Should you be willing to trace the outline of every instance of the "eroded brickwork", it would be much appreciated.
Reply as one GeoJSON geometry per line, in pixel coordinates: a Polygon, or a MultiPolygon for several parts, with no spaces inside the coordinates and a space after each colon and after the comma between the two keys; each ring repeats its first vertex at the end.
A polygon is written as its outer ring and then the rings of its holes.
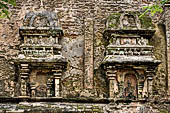
{"type": "Polygon", "coordinates": [[[16,83],[16,77],[14,76],[15,72],[15,67],[8,61],[3,57],[1,57],[0,60],[0,69],[1,67],[0,76],[0,96],[8,97],[10,96],[14,96],[12,97],[16,96],[15,92],[16,93],[15,89],[16,83]]]}
{"type": "MultiPolygon", "coordinates": [[[[40,9],[40,0],[17,0],[17,4],[15,7],[11,7],[10,9],[12,13],[10,20],[6,19],[0,19],[0,55],[4,57],[0,62],[1,67],[0,72],[0,81],[4,81],[0,85],[0,96],[8,96],[13,97],[20,94],[16,91],[20,87],[14,84],[16,84],[17,73],[14,73],[15,69],[13,64],[10,61],[18,55],[19,51],[19,46],[21,42],[19,34],[19,28],[23,25],[23,21],[26,13],[33,11],[38,11],[43,10],[52,11],[57,13],[59,19],[60,27],[63,29],[64,35],[59,42],[62,46],[62,55],[66,58],[68,62],[67,67],[63,74],[61,78],[61,97],[67,98],[74,97],[83,97],[85,96],[99,98],[107,98],[109,93],[108,92],[108,82],[104,71],[101,64],[105,56],[106,48],[109,42],[103,38],[103,33],[106,27],[106,20],[111,14],[123,11],[141,11],[142,7],[154,1],[136,0],[125,0],[127,1],[119,0],[61,0],[43,0],[44,9],[40,9]]],[[[159,95],[163,96],[166,95],[167,85],[167,69],[168,69],[168,74],[170,69],[168,61],[168,68],[165,66],[167,66],[166,55],[169,51],[169,40],[168,38],[170,34],[169,27],[169,8],[168,6],[165,13],[166,23],[167,48],[166,52],[166,41],[163,27],[156,25],[156,32],[154,38],[150,40],[150,44],[155,47],[154,54],[162,63],[159,65],[157,73],[153,81],[153,91],[155,95],[159,95]]],[[[170,87],[169,82],[168,86],[170,87]]]]}
{"type": "Polygon", "coordinates": [[[170,44],[170,38],[169,40],[170,36],[170,19],[169,21],[170,13],[169,15],[170,5],[168,4],[166,5],[165,14],[165,20],[166,32],[167,46],[167,60],[168,74],[168,95],[170,95],[170,81],[169,83],[170,77],[170,69],[169,71],[170,67],[170,59],[169,61],[170,58],[170,54],[169,56],[170,50],[169,46],[170,44]]]}

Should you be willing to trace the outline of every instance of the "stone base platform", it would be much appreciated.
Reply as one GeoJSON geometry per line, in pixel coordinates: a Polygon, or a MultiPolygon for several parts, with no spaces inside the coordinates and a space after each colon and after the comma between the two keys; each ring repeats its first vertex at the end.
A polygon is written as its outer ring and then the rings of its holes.
{"type": "Polygon", "coordinates": [[[134,100],[136,101],[121,99],[116,100],[112,99],[105,99],[79,98],[64,99],[62,98],[47,98],[43,97],[30,98],[26,97],[12,98],[6,98],[2,97],[4,98],[0,98],[0,113],[165,113],[163,112],[168,113],[168,106],[170,109],[170,101],[168,101],[157,104],[157,102],[150,103],[148,100],[134,100]],[[167,107],[167,109],[162,107],[162,106],[167,107]]]}

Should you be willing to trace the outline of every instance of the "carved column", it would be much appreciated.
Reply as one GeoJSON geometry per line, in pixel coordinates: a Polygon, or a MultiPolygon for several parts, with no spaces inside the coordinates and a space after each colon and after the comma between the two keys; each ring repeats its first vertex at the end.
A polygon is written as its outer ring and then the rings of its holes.
{"type": "Polygon", "coordinates": [[[53,82],[52,84],[52,79],[50,77],[47,82],[47,97],[50,97],[54,94],[51,94],[51,90],[52,86],[53,82]]]}
{"type": "Polygon", "coordinates": [[[35,97],[35,91],[36,87],[35,83],[31,83],[33,84],[30,84],[31,90],[31,96],[34,97],[35,97]]]}
{"type": "Polygon", "coordinates": [[[143,86],[143,84],[139,79],[138,84],[138,98],[142,98],[143,86]]]}
{"type": "Polygon", "coordinates": [[[60,81],[62,73],[62,70],[53,70],[54,75],[53,73],[54,77],[55,89],[55,97],[60,97],[60,81]]]}
{"type": "Polygon", "coordinates": [[[20,67],[21,65],[19,72],[20,70],[19,74],[20,72],[20,77],[21,81],[19,82],[21,82],[20,87],[20,97],[27,97],[28,96],[27,91],[27,82],[29,75],[29,70],[28,66],[30,65],[26,64],[21,64],[20,67]]]}
{"type": "Polygon", "coordinates": [[[147,71],[147,85],[148,89],[147,87],[148,97],[152,96],[153,92],[152,92],[153,78],[153,72],[147,71]]]}
{"type": "Polygon", "coordinates": [[[110,98],[114,98],[116,96],[115,93],[118,92],[118,89],[116,77],[116,71],[112,70],[108,70],[107,72],[107,76],[109,81],[109,96],[110,98]]]}

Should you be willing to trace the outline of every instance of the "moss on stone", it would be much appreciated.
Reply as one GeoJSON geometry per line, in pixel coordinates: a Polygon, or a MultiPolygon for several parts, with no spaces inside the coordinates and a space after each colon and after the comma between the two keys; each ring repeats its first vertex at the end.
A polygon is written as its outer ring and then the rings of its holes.
{"type": "MultiPolygon", "coordinates": [[[[108,28],[112,28],[117,29],[119,27],[120,21],[120,17],[122,13],[112,13],[107,19],[108,24],[108,28]]],[[[139,19],[141,23],[141,27],[144,29],[149,29],[154,28],[154,25],[152,24],[152,20],[149,16],[145,15],[140,18],[139,19]]],[[[141,14],[138,12],[127,12],[128,14],[136,16],[134,15],[138,15],[138,18],[141,14]]]]}
{"type": "Polygon", "coordinates": [[[158,113],[170,113],[170,111],[166,110],[160,110],[160,112],[158,113]]]}
{"type": "Polygon", "coordinates": [[[154,28],[154,25],[152,23],[152,19],[148,16],[144,16],[140,18],[139,19],[141,23],[141,27],[145,29],[154,28]]]}
{"type": "Polygon", "coordinates": [[[111,28],[117,28],[118,27],[120,23],[120,19],[121,13],[112,13],[107,19],[108,23],[108,27],[111,28]],[[115,22],[114,23],[114,21],[115,21],[115,22]]]}
{"type": "Polygon", "coordinates": [[[24,105],[20,105],[16,108],[21,109],[29,109],[31,107],[29,106],[24,105]]]}

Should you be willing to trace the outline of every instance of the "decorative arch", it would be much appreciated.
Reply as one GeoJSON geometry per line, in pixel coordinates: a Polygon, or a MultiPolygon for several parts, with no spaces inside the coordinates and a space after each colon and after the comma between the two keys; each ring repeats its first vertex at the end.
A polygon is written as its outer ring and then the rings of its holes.
{"type": "Polygon", "coordinates": [[[123,93],[124,91],[124,95],[125,97],[134,99],[138,98],[138,86],[139,82],[138,84],[140,78],[139,77],[140,75],[139,74],[135,69],[131,68],[132,69],[128,69],[128,71],[126,71],[123,73],[122,74],[123,78],[122,76],[123,84],[122,85],[124,86],[123,93]]]}
{"type": "Polygon", "coordinates": [[[130,74],[136,75],[135,76],[138,81],[139,79],[139,74],[135,69],[131,68],[131,69],[128,70],[130,71],[124,71],[126,72],[122,73],[123,77],[123,80],[125,80],[125,75],[130,74]]]}

